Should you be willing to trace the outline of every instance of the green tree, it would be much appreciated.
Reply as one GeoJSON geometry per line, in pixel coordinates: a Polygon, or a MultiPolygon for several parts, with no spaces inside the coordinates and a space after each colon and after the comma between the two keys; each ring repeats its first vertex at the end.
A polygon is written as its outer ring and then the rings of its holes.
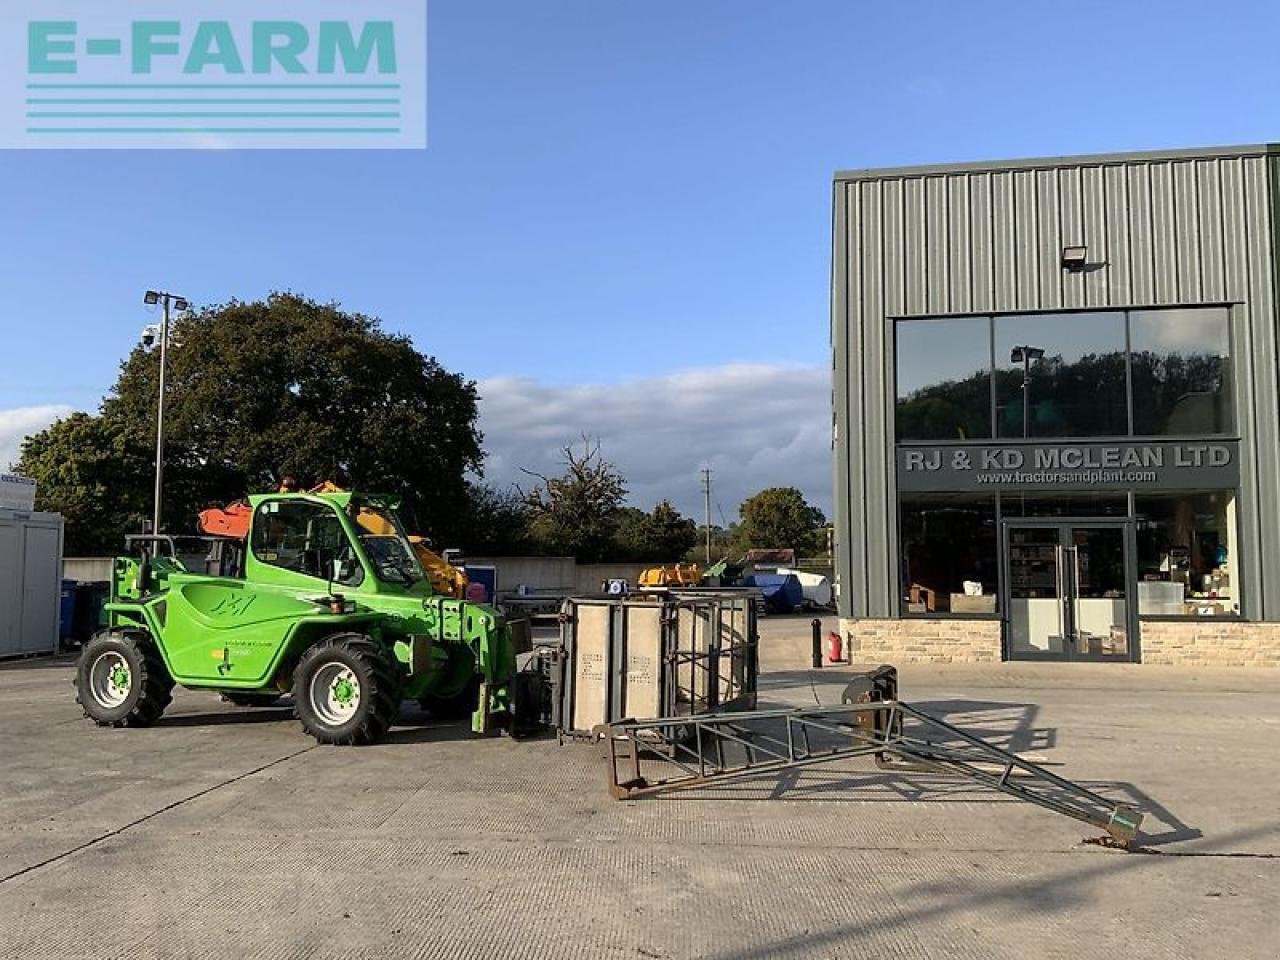
{"type": "MultiPolygon", "coordinates": [[[[713,564],[724,558],[734,555],[737,548],[739,524],[733,523],[727,528],[715,524],[711,524],[711,560],[713,564]]],[[[694,543],[687,549],[683,558],[684,562],[695,562],[706,565],[707,525],[698,523],[694,543]]]]}
{"type": "MultiPolygon", "coordinates": [[[[465,554],[476,556],[514,556],[530,554],[537,550],[531,529],[531,513],[523,498],[514,490],[501,491],[482,484],[471,484],[463,534],[457,545],[462,547],[465,554]]],[[[441,547],[456,545],[451,543],[441,547]]]]}
{"type": "Polygon", "coordinates": [[[153,451],[132,439],[120,426],[97,416],[77,411],[24,441],[16,472],[38,480],[37,508],[62,514],[65,521],[65,552],[70,555],[94,555],[118,552],[126,533],[142,531],[143,520],[151,515],[153,451]]]}
{"type": "MultiPolygon", "coordinates": [[[[176,533],[193,531],[196,512],[205,506],[274,487],[285,474],[308,483],[326,480],[402,496],[409,526],[440,544],[461,538],[468,511],[467,473],[482,469],[475,385],[417,351],[407,337],[385,333],[377,320],[291,294],[273,294],[264,301],[227,303],[178,319],[172,330],[166,399],[165,526],[176,533]]],[[[79,427],[74,450],[63,451],[89,465],[153,443],[159,361],[158,352],[137,349],[124,361],[118,381],[103,404],[96,428],[79,427]]],[[[81,523],[103,523],[122,503],[150,503],[151,469],[138,462],[124,470],[112,490],[101,484],[66,485],[76,471],[59,471],[44,451],[61,437],[49,430],[29,440],[19,467],[39,481],[42,507],[75,502],[82,510],[67,525],[72,544],[98,541],[81,523]]]]}
{"type": "Polygon", "coordinates": [[[821,510],[808,504],[800,490],[793,487],[772,487],[761,491],[744,501],[739,510],[742,521],[738,528],[736,546],[742,550],[753,548],[794,548],[800,555],[811,555],[825,550],[825,518],[821,510]]]}
{"type": "Polygon", "coordinates": [[[667,500],[658,503],[650,513],[631,507],[622,507],[615,518],[614,553],[612,559],[645,562],[675,562],[684,557],[694,543],[697,535],[696,523],[682,515],[667,500]]]}
{"type": "Polygon", "coordinates": [[[599,442],[584,437],[582,453],[577,453],[570,445],[562,448],[564,473],[551,478],[531,471],[523,471],[538,480],[538,485],[523,495],[531,515],[531,530],[540,552],[573,556],[581,562],[598,562],[608,557],[613,547],[617,516],[626,494],[625,482],[614,465],[602,457],[599,442]]]}

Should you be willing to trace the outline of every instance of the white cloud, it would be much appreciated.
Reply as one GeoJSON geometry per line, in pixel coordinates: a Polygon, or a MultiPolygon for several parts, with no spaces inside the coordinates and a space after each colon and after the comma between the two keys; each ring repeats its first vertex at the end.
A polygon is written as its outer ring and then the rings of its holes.
{"type": "Polygon", "coordinates": [[[628,481],[630,503],[647,510],[660,499],[670,499],[682,512],[699,519],[704,515],[698,469],[707,464],[713,472],[713,522],[736,521],[738,503],[766,486],[794,485],[827,514],[831,513],[830,370],[822,368],[747,364],[733,364],[611,384],[551,387],[523,377],[499,377],[480,382],[481,422],[487,454],[486,481],[501,488],[515,481],[529,487],[531,480],[520,467],[546,474],[557,471],[563,445],[580,442],[582,434],[601,439],[605,457],[616,464],[628,481]]]}
{"type": "Polygon", "coordinates": [[[0,470],[7,469],[18,460],[22,441],[28,436],[42,430],[58,419],[67,416],[73,411],[72,407],[65,405],[44,405],[0,410],[0,470]]]}

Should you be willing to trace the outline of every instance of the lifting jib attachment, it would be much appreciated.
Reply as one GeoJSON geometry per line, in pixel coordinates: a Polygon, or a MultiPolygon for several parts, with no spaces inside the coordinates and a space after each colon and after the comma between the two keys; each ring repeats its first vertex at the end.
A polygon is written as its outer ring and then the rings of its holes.
{"type": "Polygon", "coordinates": [[[1111,844],[1127,849],[1137,834],[1143,815],[1129,805],[1117,803],[898,700],[896,669],[880,666],[854,677],[846,689],[841,706],[768,710],[614,722],[598,726],[593,733],[605,743],[609,791],[616,799],[634,798],[859,757],[872,756],[880,766],[891,770],[937,772],[959,775],[1006,794],[1104,829],[1111,844]]]}

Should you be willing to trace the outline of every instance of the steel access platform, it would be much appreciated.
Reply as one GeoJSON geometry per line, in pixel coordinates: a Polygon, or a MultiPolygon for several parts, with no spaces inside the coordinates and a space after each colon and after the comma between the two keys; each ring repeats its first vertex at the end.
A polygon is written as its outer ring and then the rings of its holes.
{"type": "Polygon", "coordinates": [[[1114,801],[897,699],[896,669],[877,667],[855,677],[846,688],[839,706],[759,710],[640,720],[623,720],[597,726],[593,734],[605,744],[609,790],[616,799],[635,798],[861,757],[872,757],[881,768],[893,771],[952,774],[1107,831],[1102,843],[1128,849],[1137,835],[1143,816],[1134,806],[1114,801]]]}

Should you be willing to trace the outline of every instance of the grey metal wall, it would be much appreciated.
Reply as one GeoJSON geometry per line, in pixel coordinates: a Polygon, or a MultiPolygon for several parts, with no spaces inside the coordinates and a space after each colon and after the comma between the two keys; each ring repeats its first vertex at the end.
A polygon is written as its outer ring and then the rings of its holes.
{"type": "Polygon", "coordinates": [[[57,514],[0,509],[0,657],[56,652],[59,640],[59,620],[60,574],[63,538],[63,518],[57,514]]]}
{"type": "Polygon", "coordinates": [[[837,173],[834,186],[832,316],[834,381],[837,562],[842,617],[897,616],[896,495],[893,465],[894,357],[890,321],[897,317],[1082,308],[1230,303],[1235,356],[1237,417],[1242,441],[1241,564],[1238,572],[1244,613],[1249,618],[1280,619],[1280,431],[1278,427],[1275,195],[1279,157],[1275,147],[1258,146],[1158,154],[1139,154],[837,173]],[[1071,274],[1059,266],[1063,246],[1087,243],[1092,270],[1071,274]]]}

